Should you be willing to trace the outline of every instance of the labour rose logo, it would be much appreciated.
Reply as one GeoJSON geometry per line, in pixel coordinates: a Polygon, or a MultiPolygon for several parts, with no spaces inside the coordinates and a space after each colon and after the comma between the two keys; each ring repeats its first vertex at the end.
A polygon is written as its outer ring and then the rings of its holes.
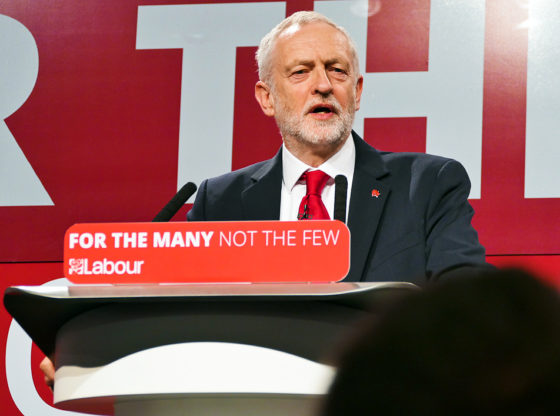
{"type": "Polygon", "coordinates": [[[84,259],[76,259],[73,258],[69,259],[69,266],[70,268],[69,273],[72,274],[83,274],[84,263],[84,259]]]}

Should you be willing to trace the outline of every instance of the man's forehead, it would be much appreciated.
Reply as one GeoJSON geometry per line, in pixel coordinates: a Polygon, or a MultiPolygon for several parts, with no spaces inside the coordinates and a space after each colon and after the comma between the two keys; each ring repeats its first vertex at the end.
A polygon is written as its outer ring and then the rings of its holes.
{"type": "Polygon", "coordinates": [[[306,54],[310,51],[301,45],[310,46],[314,52],[328,52],[327,60],[347,60],[351,59],[351,50],[349,42],[345,35],[335,27],[327,23],[321,22],[314,22],[301,25],[298,24],[291,26],[282,32],[277,39],[275,47],[276,52],[287,54],[290,56],[284,56],[284,62],[295,60],[310,59],[306,54]]]}
{"type": "Polygon", "coordinates": [[[321,32],[328,33],[336,37],[340,37],[346,41],[345,35],[338,29],[334,26],[326,22],[318,21],[314,21],[301,24],[299,23],[294,24],[283,30],[278,36],[277,40],[287,42],[303,33],[307,35],[311,34],[315,32],[321,32]]]}

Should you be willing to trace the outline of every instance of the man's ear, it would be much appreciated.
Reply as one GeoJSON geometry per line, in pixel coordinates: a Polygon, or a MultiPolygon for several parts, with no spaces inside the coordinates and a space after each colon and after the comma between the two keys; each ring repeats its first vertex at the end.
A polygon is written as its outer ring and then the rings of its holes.
{"type": "Polygon", "coordinates": [[[357,81],[356,84],[356,88],[355,95],[356,99],[355,106],[355,110],[358,111],[360,107],[362,91],[363,91],[363,76],[360,76],[357,81]]]}
{"type": "Polygon", "coordinates": [[[255,86],[255,97],[259,104],[264,114],[271,117],[275,115],[274,104],[274,99],[271,93],[270,88],[267,84],[262,81],[258,81],[255,86]]]}

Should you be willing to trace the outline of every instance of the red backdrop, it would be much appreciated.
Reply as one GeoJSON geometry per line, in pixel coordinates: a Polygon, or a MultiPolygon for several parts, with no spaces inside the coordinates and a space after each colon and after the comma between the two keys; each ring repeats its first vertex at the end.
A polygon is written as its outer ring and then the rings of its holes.
{"type": "MultiPolygon", "coordinates": [[[[72,224],[82,222],[149,221],[177,190],[179,136],[183,55],[182,49],[136,49],[139,5],[232,3],[233,2],[137,0],[75,2],[71,0],[0,0],[0,13],[22,24],[33,36],[39,55],[38,76],[29,98],[3,121],[55,205],[46,206],[0,205],[0,271],[2,292],[9,285],[39,284],[61,276],[62,243],[65,230],[72,224]]],[[[474,223],[489,254],[489,260],[499,265],[518,264],[533,270],[554,283],[560,283],[560,198],[525,198],[525,175],[527,103],[528,31],[524,23],[530,18],[527,1],[494,0],[484,3],[484,44],[481,185],[480,199],[471,200],[476,212],[474,223]]],[[[369,1],[365,67],[367,73],[418,72],[429,71],[431,7],[435,0],[369,1]]],[[[233,112],[231,168],[238,168],[274,155],[281,142],[274,121],[263,116],[253,98],[253,86],[257,79],[254,59],[255,46],[241,46],[236,49],[233,112]]],[[[427,116],[365,118],[364,138],[376,147],[386,150],[426,151],[427,116]]],[[[0,395],[4,415],[21,415],[11,397],[3,370],[0,395]]],[[[287,16],[296,10],[313,9],[314,1],[291,1],[284,2],[287,16]]],[[[6,337],[11,318],[0,310],[1,337],[6,337]]],[[[208,113],[209,124],[220,119],[221,114],[208,113]]],[[[174,219],[183,220],[187,206],[174,219]]],[[[206,63],[195,61],[202,73],[206,63]]],[[[39,388],[41,395],[49,396],[44,387],[39,388]]],[[[6,354],[2,343],[0,355],[6,354]]]]}

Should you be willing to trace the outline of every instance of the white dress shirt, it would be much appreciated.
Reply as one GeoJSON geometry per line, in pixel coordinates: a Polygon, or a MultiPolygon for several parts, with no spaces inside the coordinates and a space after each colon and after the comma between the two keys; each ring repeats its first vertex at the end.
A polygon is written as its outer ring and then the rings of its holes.
{"type": "Polygon", "coordinates": [[[308,170],[321,170],[331,177],[322,192],[321,196],[327,210],[331,219],[333,218],[334,210],[334,196],[335,192],[334,179],[337,175],[342,174],[347,178],[348,183],[347,200],[346,205],[347,219],[349,210],[351,189],[355,163],[355,146],[351,134],[340,150],[316,169],[297,159],[283,144],[282,154],[283,176],[281,195],[280,216],[280,220],[286,221],[291,220],[297,220],[300,204],[303,198],[306,194],[306,185],[305,181],[300,180],[302,174],[308,170]]]}

